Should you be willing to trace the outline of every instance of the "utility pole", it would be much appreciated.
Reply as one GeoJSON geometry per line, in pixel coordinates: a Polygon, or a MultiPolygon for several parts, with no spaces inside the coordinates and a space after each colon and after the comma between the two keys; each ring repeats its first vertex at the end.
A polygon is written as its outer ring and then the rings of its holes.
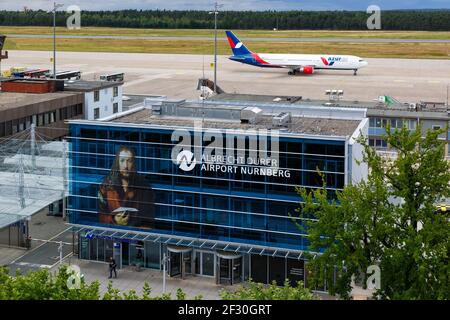
{"type": "Polygon", "coordinates": [[[36,130],[36,126],[33,122],[31,125],[31,129],[30,133],[31,137],[31,155],[32,171],[34,174],[34,172],[36,168],[36,130]]]}
{"type": "Polygon", "coordinates": [[[163,253],[163,294],[167,293],[166,292],[166,268],[167,258],[166,253],[163,253]]]}
{"type": "Polygon", "coordinates": [[[62,196],[62,216],[64,221],[66,221],[66,210],[67,204],[66,202],[67,184],[67,142],[64,138],[63,140],[63,144],[62,165],[63,187],[62,196]]]}
{"type": "Polygon", "coordinates": [[[63,243],[64,242],[60,241],[58,249],[59,255],[59,264],[62,265],[63,257],[63,243]]]}
{"type": "Polygon", "coordinates": [[[214,11],[209,12],[209,14],[214,14],[215,18],[215,24],[214,43],[214,93],[217,93],[217,19],[219,12],[218,10],[221,5],[220,6],[216,0],[214,7],[214,11]]]}
{"type": "Polygon", "coordinates": [[[53,31],[54,35],[53,40],[53,79],[56,79],[56,10],[64,6],[62,4],[58,4],[55,2],[54,1],[53,12],[53,31]]]}
{"type": "Polygon", "coordinates": [[[446,104],[448,109],[449,105],[449,92],[450,84],[447,84],[447,101],[446,99],[447,102],[446,104]]]}

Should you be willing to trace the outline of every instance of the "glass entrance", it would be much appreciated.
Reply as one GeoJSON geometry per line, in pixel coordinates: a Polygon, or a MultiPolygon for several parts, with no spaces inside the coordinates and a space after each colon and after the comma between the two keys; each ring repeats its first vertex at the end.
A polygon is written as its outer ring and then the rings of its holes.
{"type": "Polygon", "coordinates": [[[167,248],[169,256],[169,268],[168,272],[170,277],[181,276],[182,279],[184,279],[186,275],[192,273],[192,249],[188,247],[172,246],[168,246],[167,248]]]}
{"type": "Polygon", "coordinates": [[[181,256],[182,254],[178,252],[169,252],[169,270],[168,270],[170,278],[171,277],[173,277],[181,275],[181,256]]]}
{"type": "Polygon", "coordinates": [[[196,251],[195,254],[195,273],[198,275],[212,277],[215,275],[214,264],[215,258],[215,254],[210,252],[196,251]]]}
{"type": "Polygon", "coordinates": [[[217,254],[218,262],[217,267],[218,265],[218,273],[216,279],[216,284],[232,285],[238,283],[242,281],[242,256],[231,253],[225,252],[218,252],[217,254]]]}
{"type": "Polygon", "coordinates": [[[130,247],[130,253],[129,257],[130,263],[131,266],[135,266],[138,270],[139,269],[144,266],[144,246],[142,242],[137,242],[139,243],[131,243],[129,247],[130,247]]]}

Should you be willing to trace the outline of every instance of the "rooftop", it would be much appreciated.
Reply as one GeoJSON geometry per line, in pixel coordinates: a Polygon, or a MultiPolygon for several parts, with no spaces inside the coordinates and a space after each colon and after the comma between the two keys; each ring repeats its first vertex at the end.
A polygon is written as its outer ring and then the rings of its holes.
{"type": "Polygon", "coordinates": [[[123,85],[124,82],[102,81],[96,81],[76,80],[72,80],[70,81],[65,81],[65,91],[84,92],[89,92],[118,86],[123,85]]]}
{"type": "Polygon", "coordinates": [[[287,104],[293,107],[306,106],[322,106],[352,108],[362,108],[367,109],[368,116],[409,117],[420,117],[434,119],[446,119],[450,120],[449,111],[447,106],[441,102],[421,102],[417,104],[417,108],[412,108],[411,104],[398,102],[397,103],[389,104],[377,101],[366,101],[324,100],[313,100],[299,96],[282,96],[266,95],[238,94],[224,93],[209,98],[210,101],[218,101],[253,102],[265,104],[287,104]]]}
{"type": "MultiPolygon", "coordinates": [[[[358,120],[333,119],[317,118],[293,117],[292,122],[287,128],[287,132],[292,133],[331,136],[339,136],[343,137],[352,135],[355,131],[360,123],[358,120]]],[[[152,111],[148,109],[143,109],[136,112],[113,120],[114,123],[126,123],[178,127],[193,127],[195,120],[201,120],[201,118],[185,118],[162,116],[152,115],[152,111]]],[[[272,122],[273,116],[264,115],[256,124],[245,123],[241,123],[241,121],[235,120],[209,119],[206,117],[203,123],[203,128],[220,129],[239,129],[243,130],[256,129],[270,129],[273,127],[272,122]]]]}
{"type": "Polygon", "coordinates": [[[38,94],[24,93],[19,93],[1,92],[0,90],[0,111],[11,109],[15,109],[21,107],[33,104],[44,103],[51,101],[79,95],[81,93],[73,92],[59,92],[38,94]]]}

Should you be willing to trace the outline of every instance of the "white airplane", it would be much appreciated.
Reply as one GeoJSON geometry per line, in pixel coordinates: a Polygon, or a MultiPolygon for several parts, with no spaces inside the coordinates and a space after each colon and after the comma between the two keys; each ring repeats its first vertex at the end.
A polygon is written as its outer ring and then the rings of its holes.
{"type": "Polygon", "coordinates": [[[353,70],[356,76],[358,69],[368,66],[368,62],[361,58],[356,56],[342,55],[323,55],[301,54],[258,54],[251,51],[230,31],[225,32],[234,55],[228,59],[235,61],[259,67],[274,68],[290,68],[289,75],[294,75],[298,73],[309,74],[313,74],[317,70],[353,70]]]}

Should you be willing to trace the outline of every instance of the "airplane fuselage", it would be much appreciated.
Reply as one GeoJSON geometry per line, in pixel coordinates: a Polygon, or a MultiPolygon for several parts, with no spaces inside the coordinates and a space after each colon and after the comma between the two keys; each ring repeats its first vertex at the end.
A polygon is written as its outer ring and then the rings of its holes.
{"type": "Polygon", "coordinates": [[[230,31],[226,31],[227,38],[231,47],[233,54],[230,58],[231,60],[254,66],[268,68],[286,68],[290,69],[289,74],[294,75],[298,73],[309,74],[313,74],[317,70],[321,69],[332,70],[353,70],[355,75],[359,69],[365,67],[368,63],[360,57],[348,55],[326,55],[304,54],[259,54],[251,51],[230,31]]]}
{"type": "Polygon", "coordinates": [[[302,66],[311,66],[315,69],[342,70],[357,70],[367,65],[366,61],[356,56],[346,55],[325,55],[303,54],[257,54],[254,53],[241,56],[231,56],[229,59],[254,66],[276,68],[290,68],[294,70],[302,66]]]}

